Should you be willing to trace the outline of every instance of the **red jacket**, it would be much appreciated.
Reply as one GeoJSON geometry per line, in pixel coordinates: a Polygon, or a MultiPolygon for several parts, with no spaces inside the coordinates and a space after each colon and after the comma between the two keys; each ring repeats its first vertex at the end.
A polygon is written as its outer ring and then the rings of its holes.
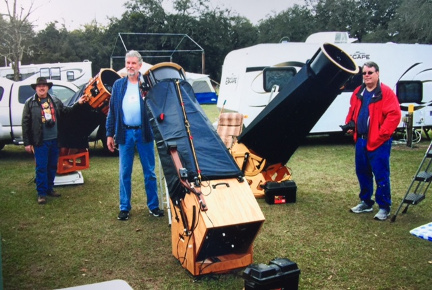
{"type": "MultiPolygon", "coordinates": [[[[376,149],[386,141],[389,140],[396,129],[401,120],[401,114],[400,105],[396,96],[390,87],[379,82],[374,95],[371,100],[369,106],[369,118],[368,122],[369,128],[367,143],[367,150],[372,151],[376,149]]],[[[345,122],[346,124],[353,120],[357,129],[357,121],[362,102],[365,85],[363,84],[354,90],[350,100],[350,108],[345,122]]],[[[357,141],[357,130],[354,130],[354,141],[357,141]]]]}

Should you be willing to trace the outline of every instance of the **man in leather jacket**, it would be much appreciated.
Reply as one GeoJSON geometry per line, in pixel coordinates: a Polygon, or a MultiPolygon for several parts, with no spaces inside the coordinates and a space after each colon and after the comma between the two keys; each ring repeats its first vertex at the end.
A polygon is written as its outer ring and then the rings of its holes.
{"type": "Polygon", "coordinates": [[[57,197],[61,196],[53,190],[55,175],[56,175],[59,152],[57,139],[58,133],[58,120],[65,114],[76,109],[79,104],[86,102],[86,96],[81,96],[77,103],[71,107],[67,107],[57,98],[47,93],[54,83],[48,81],[43,77],[39,77],[35,84],[31,84],[32,88],[37,92],[25,102],[22,118],[22,127],[23,139],[26,151],[30,153],[34,153],[36,163],[35,168],[36,176],[35,180],[39,204],[46,204],[46,196],[57,197]]]}

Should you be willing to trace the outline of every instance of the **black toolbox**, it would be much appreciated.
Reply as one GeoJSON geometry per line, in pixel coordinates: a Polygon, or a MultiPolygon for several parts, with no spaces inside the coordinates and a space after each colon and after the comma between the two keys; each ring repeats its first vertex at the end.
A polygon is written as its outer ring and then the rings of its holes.
{"type": "Polygon", "coordinates": [[[280,182],[268,182],[261,187],[264,189],[265,197],[265,201],[269,204],[275,204],[296,203],[296,196],[297,188],[296,183],[292,180],[287,180],[280,182]]]}
{"type": "Polygon", "coordinates": [[[244,270],[243,274],[245,290],[257,289],[261,290],[276,289],[288,289],[293,290],[298,289],[299,282],[300,270],[296,263],[286,258],[276,258],[267,265],[265,264],[251,264],[244,270]]]}

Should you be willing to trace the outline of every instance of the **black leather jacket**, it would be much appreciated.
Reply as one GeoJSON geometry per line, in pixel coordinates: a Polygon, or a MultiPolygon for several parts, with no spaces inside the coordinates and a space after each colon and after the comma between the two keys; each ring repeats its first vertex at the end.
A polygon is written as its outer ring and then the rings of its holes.
{"type": "MultiPolygon", "coordinates": [[[[43,143],[43,125],[42,121],[41,108],[37,100],[36,93],[26,101],[24,106],[22,118],[22,130],[24,145],[26,146],[30,145],[37,146],[41,146],[43,143]]],[[[52,100],[56,114],[56,121],[63,117],[61,116],[75,109],[78,103],[76,103],[71,107],[64,106],[64,104],[57,98],[48,94],[48,98],[52,100]]]]}

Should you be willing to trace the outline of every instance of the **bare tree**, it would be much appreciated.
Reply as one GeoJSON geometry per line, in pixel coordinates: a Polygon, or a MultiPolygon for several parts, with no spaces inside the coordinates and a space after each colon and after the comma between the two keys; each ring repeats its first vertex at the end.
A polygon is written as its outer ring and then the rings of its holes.
{"type": "Polygon", "coordinates": [[[4,0],[7,8],[7,14],[2,14],[2,16],[6,16],[6,21],[3,21],[5,26],[0,33],[1,38],[0,43],[0,55],[6,58],[11,64],[12,68],[14,71],[14,80],[19,81],[19,65],[25,51],[28,47],[28,41],[33,35],[32,24],[28,21],[29,17],[34,10],[33,9],[34,1],[32,0],[27,11],[23,6],[18,7],[17,0],[13,0],[10,4],[10,0],[4,0]]]}

